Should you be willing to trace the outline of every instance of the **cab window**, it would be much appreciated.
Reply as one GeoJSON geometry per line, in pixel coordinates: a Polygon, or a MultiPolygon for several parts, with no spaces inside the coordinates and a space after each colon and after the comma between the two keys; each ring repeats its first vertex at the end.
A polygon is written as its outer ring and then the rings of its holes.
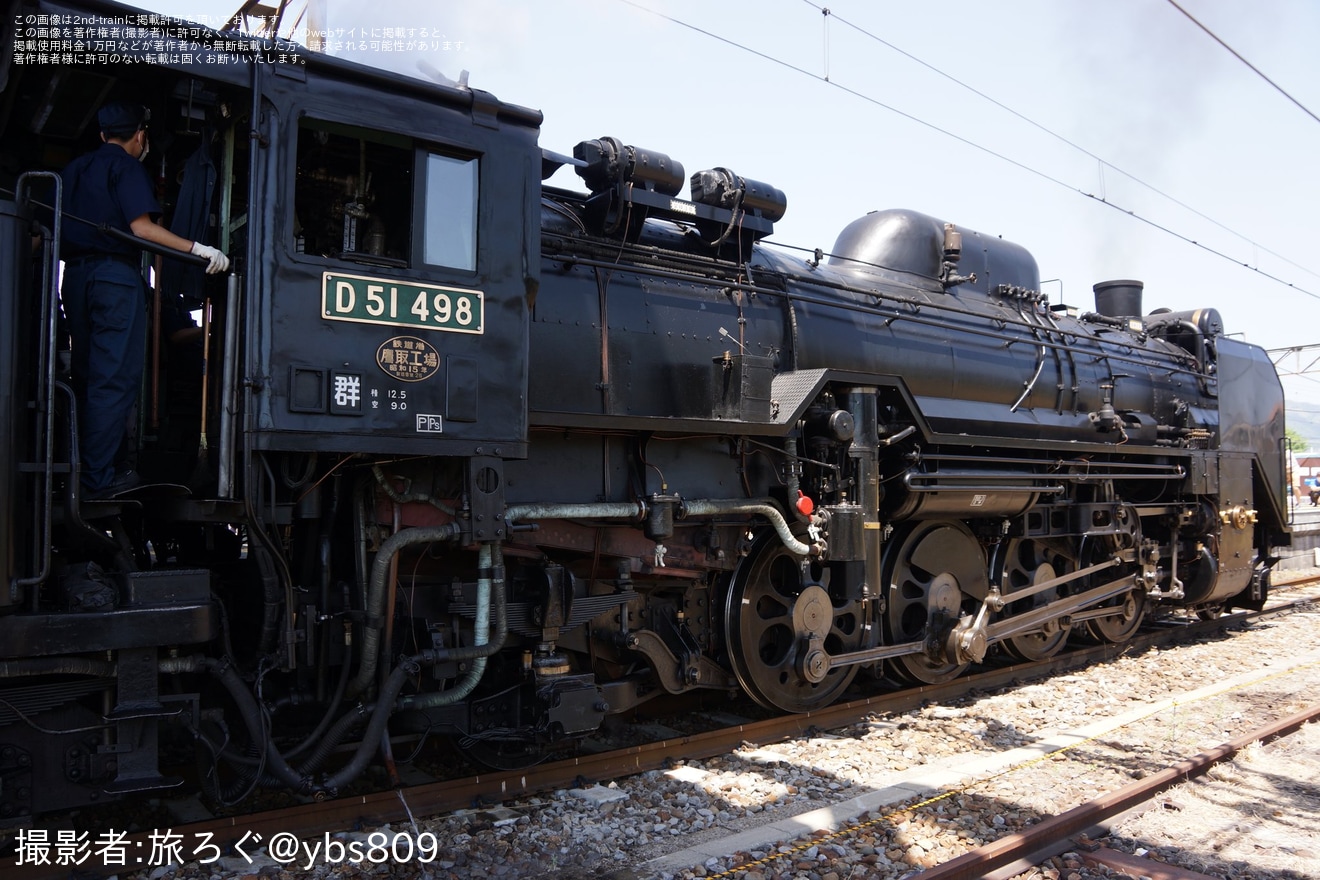
{"type": "Polygon", "coordinates": [[[471,271],[476,269],[477,160],[459,158],[432,152],[426,156],[425,177],[424,261],[429,264],[471,271]]]}
{"type": "Polygon", "coordinates": [[[295,250],[319,256],[380,265],[409,265],[410,241],[412,150],[407,138],[391,138],[383,133],[325,122],[305,119],[301,122],[298,141],[294,224],[295,250]]]}
{"type": "Polygon", "coordinates": [[[469,272],[476,270],[476,232],[478,189],[478,159],[445,153],[405,136],[304,117],[299,126],[295,191],[294,252],[336,260],[388,267],[409,267],[420,263],[469,272]]]}

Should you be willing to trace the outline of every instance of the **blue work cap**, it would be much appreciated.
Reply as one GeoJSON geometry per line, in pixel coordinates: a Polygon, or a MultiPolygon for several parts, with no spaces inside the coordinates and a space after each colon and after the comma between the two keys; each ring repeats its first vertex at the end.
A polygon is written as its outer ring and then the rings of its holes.
{"type": "Polygon", "coordinates": [[[122,102],[115,102],[104,106],[99,110],[97,118],[101,131],[107,135],[118,137],[126,137],[145,127],[149,119],[149,111],[141,105],[122,102]]]}

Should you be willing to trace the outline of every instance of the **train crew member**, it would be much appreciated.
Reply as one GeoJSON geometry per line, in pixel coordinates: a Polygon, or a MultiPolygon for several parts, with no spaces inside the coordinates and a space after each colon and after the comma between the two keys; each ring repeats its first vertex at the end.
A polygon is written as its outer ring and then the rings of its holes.
{"type": "Polygon", "coordinates": [[[78,398],[83,497],[101,499],[132,488],[140,481],[132,470],[115,471],[115,463],[138,393],[145,362],[146,302],[140,251],[131,244],[99,231],[100,223],[177,251],[207,258],[207,274],[227,271],[230,260],[219,249],[178,236],[154,222],[161,212],[150,176],[141,163],[149,149],[146,108],[134,104],[112,103],[100,109],[98,119],[103,143],[98,149],[72,161],[63,172],[64,190],[63,208],[69,216],[92,222],[73,221],[64,225],[62,301],[72,342],[73,382],[78,398]]]}

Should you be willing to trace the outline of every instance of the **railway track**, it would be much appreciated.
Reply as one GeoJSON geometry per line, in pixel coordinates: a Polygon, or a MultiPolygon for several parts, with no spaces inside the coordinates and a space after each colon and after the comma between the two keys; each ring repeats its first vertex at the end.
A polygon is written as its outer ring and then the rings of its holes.
{"type": "MultiPolygon", "coordinates": [[[[843,702],[816,712],[737,723],[723,728],[577,756],[521,770],[493,772],[297,806],[176,825],[171,829],[189,840],[204,839],[222,851],[242,841],[268,840],[276,832],[304,837],[351,828],[410,822],[412,818],[495,804],[521,797],[664,768],[675,762],[726,754],[744,743],[768,744],[820,731],[844,727],[874,715],[905,712],[928,702],[947,703],[978,692],[990,691],[1096,664],[1120,656],[1172,645],[1289,612],[1309,598],[1274,605],[1263,611],[1235,614],[1208,621],[1188,619],[1152,625],[1128,643],[1080,648],[1046,661],[986,669],[945,684],[917,687],[843,702]]],[[[14,879],[68,877],[68,868],[27,865],[11,869],[14,879]]],[[[152,841],[149,833],[130,836],[126,842],[128,852],[148,851],[152,841]]],[[[1294,590],[1320,582],[1320,576],[1292,582],[1282,589],[1294,590]]],[[[95,876],[98,866],[82,865],[79,875],[95,876]]],[[[123,872],[127,866],[104,866],[100,874],[123,872]]]]}
{"type": "Polygon", "coordinates": [[[1213,766],[1232,757],[1251,744],[1268,742],[1296,731],[1304,725],[1320,718],[1320,704],[1235,738],[1215,748],[1179,762],[1157,773],[1032,826],[1027,831],[1007,836],[922,873],[923,880],[986,880],[1018,874],[1074,846],[1074,838],[1103,822],[1139,806],[1171,787],[1206,772],[1213,766]]]}

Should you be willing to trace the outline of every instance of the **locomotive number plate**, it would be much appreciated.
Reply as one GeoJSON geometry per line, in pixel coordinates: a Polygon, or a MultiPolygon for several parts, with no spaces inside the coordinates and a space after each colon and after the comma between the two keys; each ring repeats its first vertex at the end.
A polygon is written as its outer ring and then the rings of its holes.
{"type": "Polygon", "coordinates": [[[323,276],[322,303],[322,317],[331,320],[473,334],[484,334],[484,294],[480,291],[443,286],[420,286],[389,279],[325,272],[323,276]]]}

